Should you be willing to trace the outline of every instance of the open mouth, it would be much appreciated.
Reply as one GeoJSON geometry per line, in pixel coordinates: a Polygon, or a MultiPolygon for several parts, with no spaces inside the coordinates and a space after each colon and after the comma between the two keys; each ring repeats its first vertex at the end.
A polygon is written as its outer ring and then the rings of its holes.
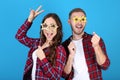
{"type": "Polygon", "coordinates": [[[77,29],[82,29],[83,27],[83,25],[81,24],[77,25],[76,26],[77,29]]]}
{"type": "Polygon", "coordinates": [[[53,33],[46,33],[48,37],[49,37],[53,36],[53,33]]]}

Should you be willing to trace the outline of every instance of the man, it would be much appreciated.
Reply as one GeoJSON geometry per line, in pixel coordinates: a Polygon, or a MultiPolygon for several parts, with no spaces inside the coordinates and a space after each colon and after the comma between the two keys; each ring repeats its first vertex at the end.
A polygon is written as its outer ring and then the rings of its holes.
{"type": "Polygon", "coordinates": [[[107,55],[105,45],[102,39],[94,32],[93,31],[93,35],[91,35],[85,32],[84,31],[86,23],[86,14],[84,10],[79,8],[74,8],[69,14],[69,18],[68,22],[71,26],[72,32],[72,36],[70,36],[67,40],[63,42],[63,46],[65,47],[67,55],[67,60],[66,65],[64,69],[64,74],[63,74],[66,80],[102,80],[102,74],[101,69],[107,69],[110,64],[110,62],[107,55]],[[64,75],[67,74],[67,76],[64,75]]]}

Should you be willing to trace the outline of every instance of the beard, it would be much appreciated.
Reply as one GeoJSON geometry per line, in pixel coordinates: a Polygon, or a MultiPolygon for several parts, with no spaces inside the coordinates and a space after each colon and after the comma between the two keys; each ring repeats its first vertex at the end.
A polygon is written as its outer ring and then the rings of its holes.
{"type": "Polygon", "coordinates": [[[84,31],[85,28],[80,29],[80,30],[75,28],[75,29],[72,28],[73,33],[77,35],[81,35],[84,31]]]}

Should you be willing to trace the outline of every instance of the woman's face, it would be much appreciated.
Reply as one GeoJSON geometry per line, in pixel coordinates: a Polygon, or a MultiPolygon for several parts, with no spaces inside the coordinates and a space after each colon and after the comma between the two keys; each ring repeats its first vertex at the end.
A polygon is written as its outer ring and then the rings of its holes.
{"type": "Polygon", "coordinates": [[[57,29],[58,27],[55,20],[51,17],[50,17],[46,19],[42,25],[43,34],[45,35],[47,41],[52,41],[55,36],[57,33],[57,29]]]}

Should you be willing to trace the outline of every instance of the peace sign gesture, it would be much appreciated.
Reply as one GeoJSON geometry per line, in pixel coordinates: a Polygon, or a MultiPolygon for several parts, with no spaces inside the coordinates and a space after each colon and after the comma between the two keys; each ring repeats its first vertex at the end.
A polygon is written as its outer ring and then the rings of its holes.
{"type": "Polygon", "coordinates": [[[35,10],[32,9],[30,12],[30,14],[28,18],[28,21],[31,22],[36,18],[34,17],[36,17],[41,13],[45,11],[40,9],[43,7],[41,6],[40,6],[35,10]]]}

